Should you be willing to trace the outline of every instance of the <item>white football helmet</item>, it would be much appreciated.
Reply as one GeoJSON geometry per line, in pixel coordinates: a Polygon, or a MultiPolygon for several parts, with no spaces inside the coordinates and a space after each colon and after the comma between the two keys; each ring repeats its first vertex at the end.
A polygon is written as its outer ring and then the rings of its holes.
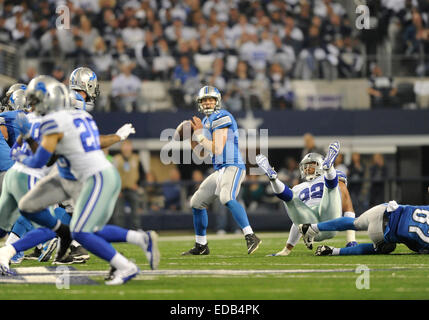
{"type": "Polygon", "coordinates": [[[221,96],[220,92],[217,88],[210,86],[206,86],[200,89],[197,97],[198,111],[207,115],[208,116],[214,112],[215,111],[220,109],[221,107],[221,96]],[[205,98],[209,98],[207,97],[211,97],[216,99],[216,104],[214,108],[212,109],[204,109],[202,105],[202,100],[205,98]]]}
{"type": "Polygon", "coordinates": [[[52,77],[42,75],[31,80],[25,92],[28,104],[35,109],[35,112],[42,115],[62,109],[71,108],[69,91],[66,86],[52,77]]]}
{"type": "Polygon", "coordinates": [[[306,155],[305,155],[299,165],[299,169],[301,174],[301,178],[306,181],[311,181],[315,179],[317,177],[323,174],[322,163],[323,165],[324,158],[321,154],[315,153],[310,153],[306,155]],[[308,171],[313,168],[314,168],[314,172],[310,173],[308,171]]]}

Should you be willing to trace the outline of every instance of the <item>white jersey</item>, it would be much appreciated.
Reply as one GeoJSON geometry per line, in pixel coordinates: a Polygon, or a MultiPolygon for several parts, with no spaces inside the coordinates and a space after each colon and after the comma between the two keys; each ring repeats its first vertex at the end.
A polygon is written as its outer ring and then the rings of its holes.
{"type": "MultiPolygon", "coordinates": [[[[292,188],[293,194],[294,192],[294,197],[298,197],[302,201],[308,206],[311,207],[319,206],[323,195],[324,185],[324,176],[322,175],[313,180],[304,182],[299,184],[292,188]]],[[[346,175],[342,172],[337,170],[337,174],[340,181],[347,183],[346,175]]]]}
{"type": "Polygon", "coordinates": [[[40,128],[41,135],[45,135],[59,133],[63,133],[63,138],[58,142],[55,153],[61,157],[58,161],[58,167],[63,178],[69,179],[64,172],[70,171],[73,176],[79,180],[85,180],[89,177],[113,165],[107,159],[100,147],[100,142],[98,128],[92,116],[84,110],[78,110],[70,109],[55,112],[44,116],[40,128]]]}
{"type": "MultiPolygon", "coordinates": [[[[33,176],[39,179],[47,175],[50,171],[52,167],[45,166],[41,168],[30,168],[19,162],[17,160],[11,169],[33,176]]],[[[30,132],[32,138],[39,144],[41,139],[40,132],[40,127],[42,118],[34,113],[28,113],[26,116],[31,125],[30,132]]],[[[25,153],[32,155],[31,149],[27,142],[24,142],[20,150],[25,153]]]]}

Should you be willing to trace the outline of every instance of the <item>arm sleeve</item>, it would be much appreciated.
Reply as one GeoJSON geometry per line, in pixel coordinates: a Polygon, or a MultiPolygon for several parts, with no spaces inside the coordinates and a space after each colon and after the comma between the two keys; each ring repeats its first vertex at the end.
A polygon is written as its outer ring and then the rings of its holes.
{"type": "Polygon", "coordinates": [[[32,156],[26,158],[21,162],[25,165],[32,168],[41,168],[48,163],[52,155],[52,153],[48,151],[41,146],[39,146],[36,153],[32,156]]]}
{"type": "Polygon", "coordinates": [[[232,124],[232,120],[230,116],[229,115],[225,115],[215,120],[213,120],[212,125],[212,130],[215,131],[215,130],[231,126],[232,124]]]}

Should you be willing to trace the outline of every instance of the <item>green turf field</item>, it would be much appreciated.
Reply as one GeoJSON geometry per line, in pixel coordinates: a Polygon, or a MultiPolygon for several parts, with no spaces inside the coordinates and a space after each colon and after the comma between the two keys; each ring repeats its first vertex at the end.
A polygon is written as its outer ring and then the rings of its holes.
{"type": "MultiPolygon", "coordinates": [[[[286,257],[267,257],[266,255],[281,250],[288,235],[284,233],[258,233],[263,242],[258,250],[251,256],[247,255],[244,238],[239,235],[209,236],[210,256],[180,256],[181,252],[190,248],[193,244],[193,235],[169,236],[161,234],[159,244],[162,255],[159,270],[153,272],[149,270],[145,258],[139,248],[128,244],[115,245],[119,250],[136,261],[142,271],[141,275],[123,286],[115,287],[105,286],[103,280],[104,270],[107,275],[108,265],[103,261],[93,256],[85,265],[73,265],[81,275],[87,275],[96,283],[89,285],[70,285],[70,289],[58,289],[55,282],[59,275],[53,271],[46,277],[48,284],[28,283],[39,279],[31,275],[12,284],[3,281],[14,281],[12,277],[0,277],[0,300],[13,299],[105,299],[206,300],[227,300],[346,299],[429,299],[429,255],[420,255],[414,254],[401,244],[393,254],[381,256],[327,257],[317,257],[300,242],[291,255],[286,257]],[[363,280],[364,273],[356,273],[356,268],[362,264],[369,269],[369,282],[363,280]],[[357,289],[357,282],[361,289],[357,289]]],[[[25,268],[50,266],[50,263],[42,263],[25,261],[19,266],[20,270],[34,270],[25,268]]],[[[335,239],[323,243],[339,247],[345,245],[345,233],[341,233],[335,239]]],[[[358,233],[358,242],[370,242],[364,233],[358,233]]]]}

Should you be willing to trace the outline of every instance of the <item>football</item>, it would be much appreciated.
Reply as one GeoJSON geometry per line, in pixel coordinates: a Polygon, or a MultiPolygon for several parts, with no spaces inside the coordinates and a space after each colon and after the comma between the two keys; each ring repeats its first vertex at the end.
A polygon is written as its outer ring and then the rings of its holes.
{"type": "Polygon", "coordinates": [[[186,120],[182,122],[181,122],[176,129],[173,139],[176,141],[184,141],[191,138],[193,133],[193,131],[190,120],[186,120]]]}

